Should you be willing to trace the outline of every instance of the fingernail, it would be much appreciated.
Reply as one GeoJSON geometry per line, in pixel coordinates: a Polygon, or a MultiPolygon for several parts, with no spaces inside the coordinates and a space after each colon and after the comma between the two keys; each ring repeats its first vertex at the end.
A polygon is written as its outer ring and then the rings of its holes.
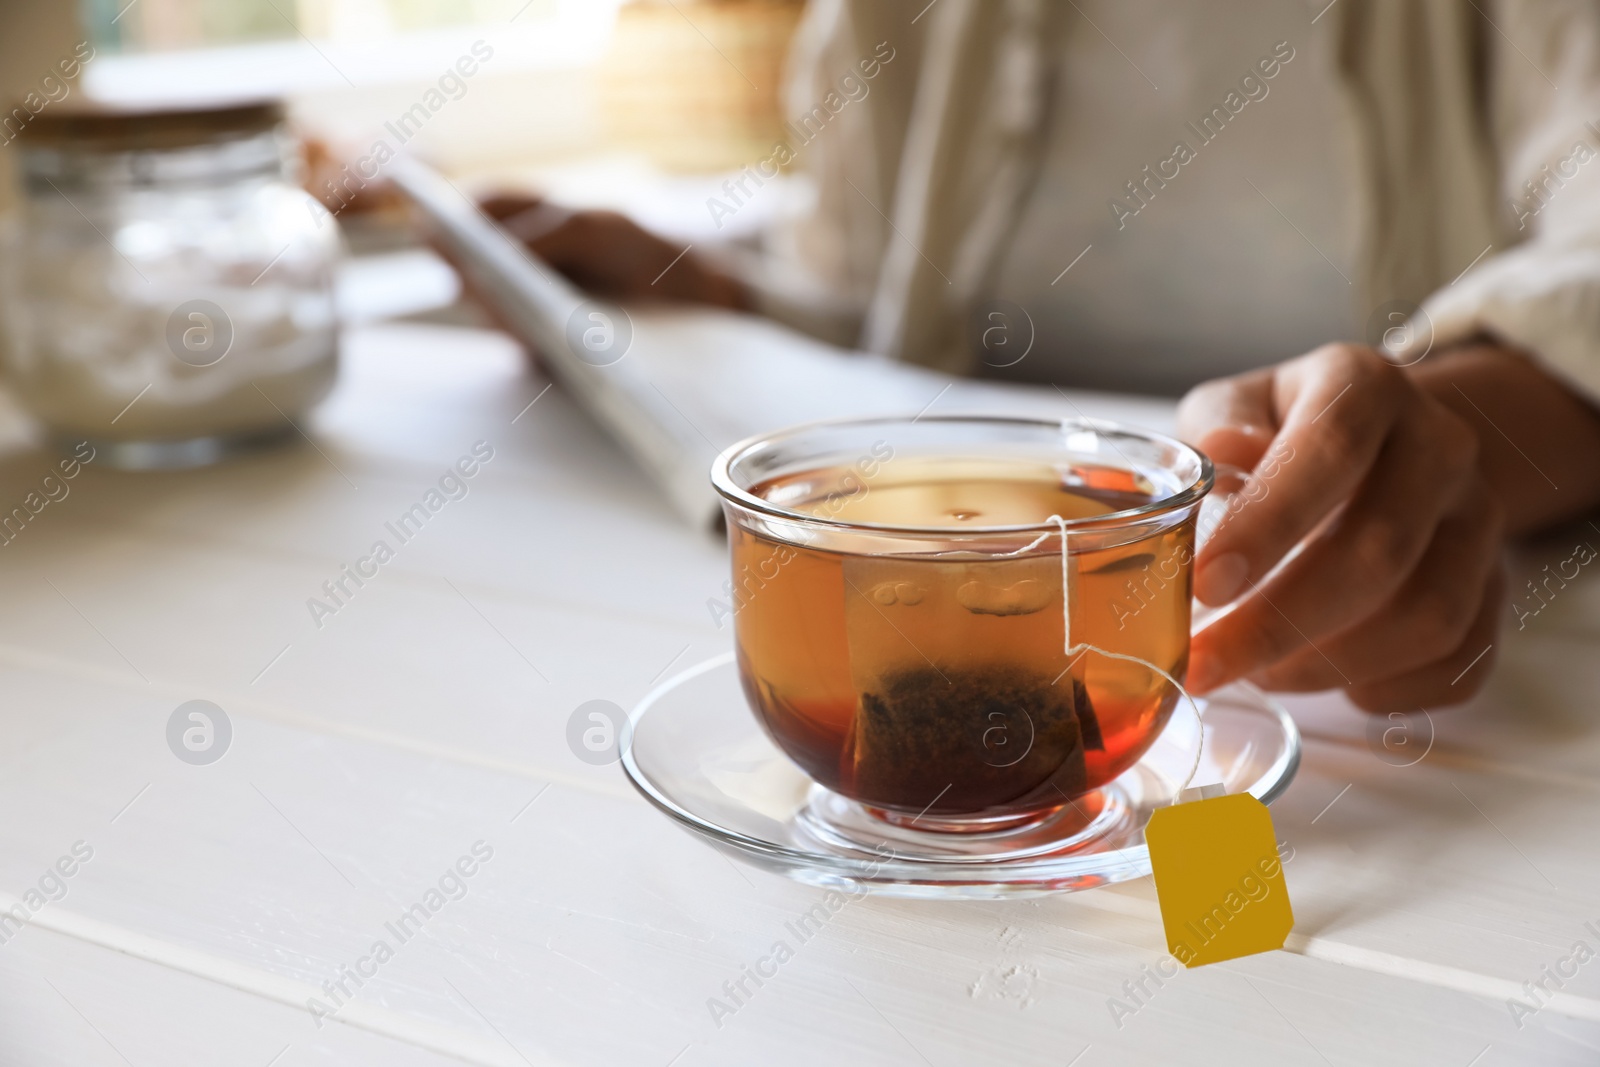
{"type": "Polygon", "coordinates": [[[1211,561],[1197,572],[1195,583],[1195,596],[1210,606],[1221,606],[1234,600],[1244,589],[1248,576],[1249,562],[1241,553],[1228,553],[1211,561]]]}

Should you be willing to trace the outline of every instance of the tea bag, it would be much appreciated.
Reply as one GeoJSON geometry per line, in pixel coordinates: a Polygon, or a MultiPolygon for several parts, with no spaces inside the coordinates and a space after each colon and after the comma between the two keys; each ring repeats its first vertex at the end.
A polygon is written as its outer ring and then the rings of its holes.
{"type": "Polygon", "coordinates": [[[1084,750],[1104,745],[1081,681],[1070,674],[1063,651],[1062,570],[1059,558],[1050,556],[1015,559],[954,560],[854,557],[844,560],[846,623],[853,681],[860,701],[843,771],[859,795],[891,806],[968,811],[1018,801],[1040,792],[1077,796],[1085,787],[1084,750]]]}

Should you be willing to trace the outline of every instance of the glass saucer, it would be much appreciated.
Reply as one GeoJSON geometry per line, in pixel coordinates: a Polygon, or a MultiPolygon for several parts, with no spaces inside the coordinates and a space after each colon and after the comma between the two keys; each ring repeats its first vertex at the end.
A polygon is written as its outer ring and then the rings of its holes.
{"type": "MultiPolygon", "coordinates": [[[[985,833],[927,832],[901,819],[891,824],[860,805],[814,783],[772,744],[747,706],[731,651],[687,669],[652,689],[632,712],[632,736],[621,760],[629,780],[650,802],[692,832],[733,857],[805,883],[852,892],[941,899],[1000,899],[1088,889],[1148,875],[1151,867],[1142,832],[1153,810],[1170,803],[1192,765],[1199,727],[1186,701],[1180,701],[1169,724],[1140,762],[1113,782],[1034,822],[985,833]]],[[[1301,748],[1298,731],[1286,710],[1253,687],[1240,682],[1198,700],[1204,721],[1204,746],[1193,786],[1220,784],[1227,794],[1247,792],[1268,804],[1284,791],[1298,768],[1301,748]]]]}

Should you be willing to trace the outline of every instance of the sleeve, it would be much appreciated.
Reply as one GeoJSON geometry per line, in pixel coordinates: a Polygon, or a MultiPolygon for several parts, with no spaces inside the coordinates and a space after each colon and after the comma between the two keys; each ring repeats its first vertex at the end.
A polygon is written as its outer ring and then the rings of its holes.
{"type": "Polygon", "coordinates": [[[807,17],[788,98],[790,146],[810,181],[811,202],[793,225],[776,229],[768,248],[791,273],[788,287],[756,285],[761,309],[804,329],[791,294],[810,291],[812,308],[827,306],[850,317],[859,347],[891,357],[958,373],[971,367],[968,317],[1016,217],[1042,152],[1048,53],[1061,12],[1040,0],[818,0],[807,17]]]}
{"type": "Polygon", "coordinates": [[[1576,0],[1501,0],[1479,8],[1486,22],[1488,114],[1500,172],[1501,240],[1453,281],[1437,290],[1421,306],[1432,331],[1420,330],[1412,349],[1425,342],[1437,348],[1486,334],[1535,355],[1555,375],[1592,401],[1600,401],[1600,121],[1600,5],[1576,0]]]}
{"type": "Polygon", "coordinates": [[[856,346],[891,234],[887,217],[877,208],[891,199],[919,65],[921,35],[908,0],[812,0],[793,40],[782,101],[785,123],[773,156],[790,172],[796,190],[789,207],[766,234],[761,255],[747,257],[740,268],[763,314],[842,346],[856,346]]]}

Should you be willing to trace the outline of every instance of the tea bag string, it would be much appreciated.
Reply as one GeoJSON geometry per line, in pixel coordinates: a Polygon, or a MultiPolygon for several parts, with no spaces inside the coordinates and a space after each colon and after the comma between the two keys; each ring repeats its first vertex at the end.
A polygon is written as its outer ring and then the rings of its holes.
{"type": "MultiPolygon", "coordinates": [[[[1058,514],[1052,514],[1046,521],[1054,523],[1059,533],[1062,586],[1064,650],[1070,668],[1073,660],[1089,650],[1110,658],[1139,664],[1150,669],[1172,684],[1188,703],[1194,714],[1199,736],[1190,768],[1186,776],[1175,792],[1173,802],[1175,805],[1183,793],[1191,784],[1198,771],[1202,756],[1204,741],[1204,726],[1201,710],[1192,696],[1176,678],[1155,664],[1136,656],[1111,651],[1087,642],[1073,644],[1071,634],[1071,600],[1069,578],[1068,532],[1066,520],[1058,514]]],[[[1045,532],[1028,545],[1005,555],[1020,555],[1041,545],[1051,535],[1045,532]]]]}

